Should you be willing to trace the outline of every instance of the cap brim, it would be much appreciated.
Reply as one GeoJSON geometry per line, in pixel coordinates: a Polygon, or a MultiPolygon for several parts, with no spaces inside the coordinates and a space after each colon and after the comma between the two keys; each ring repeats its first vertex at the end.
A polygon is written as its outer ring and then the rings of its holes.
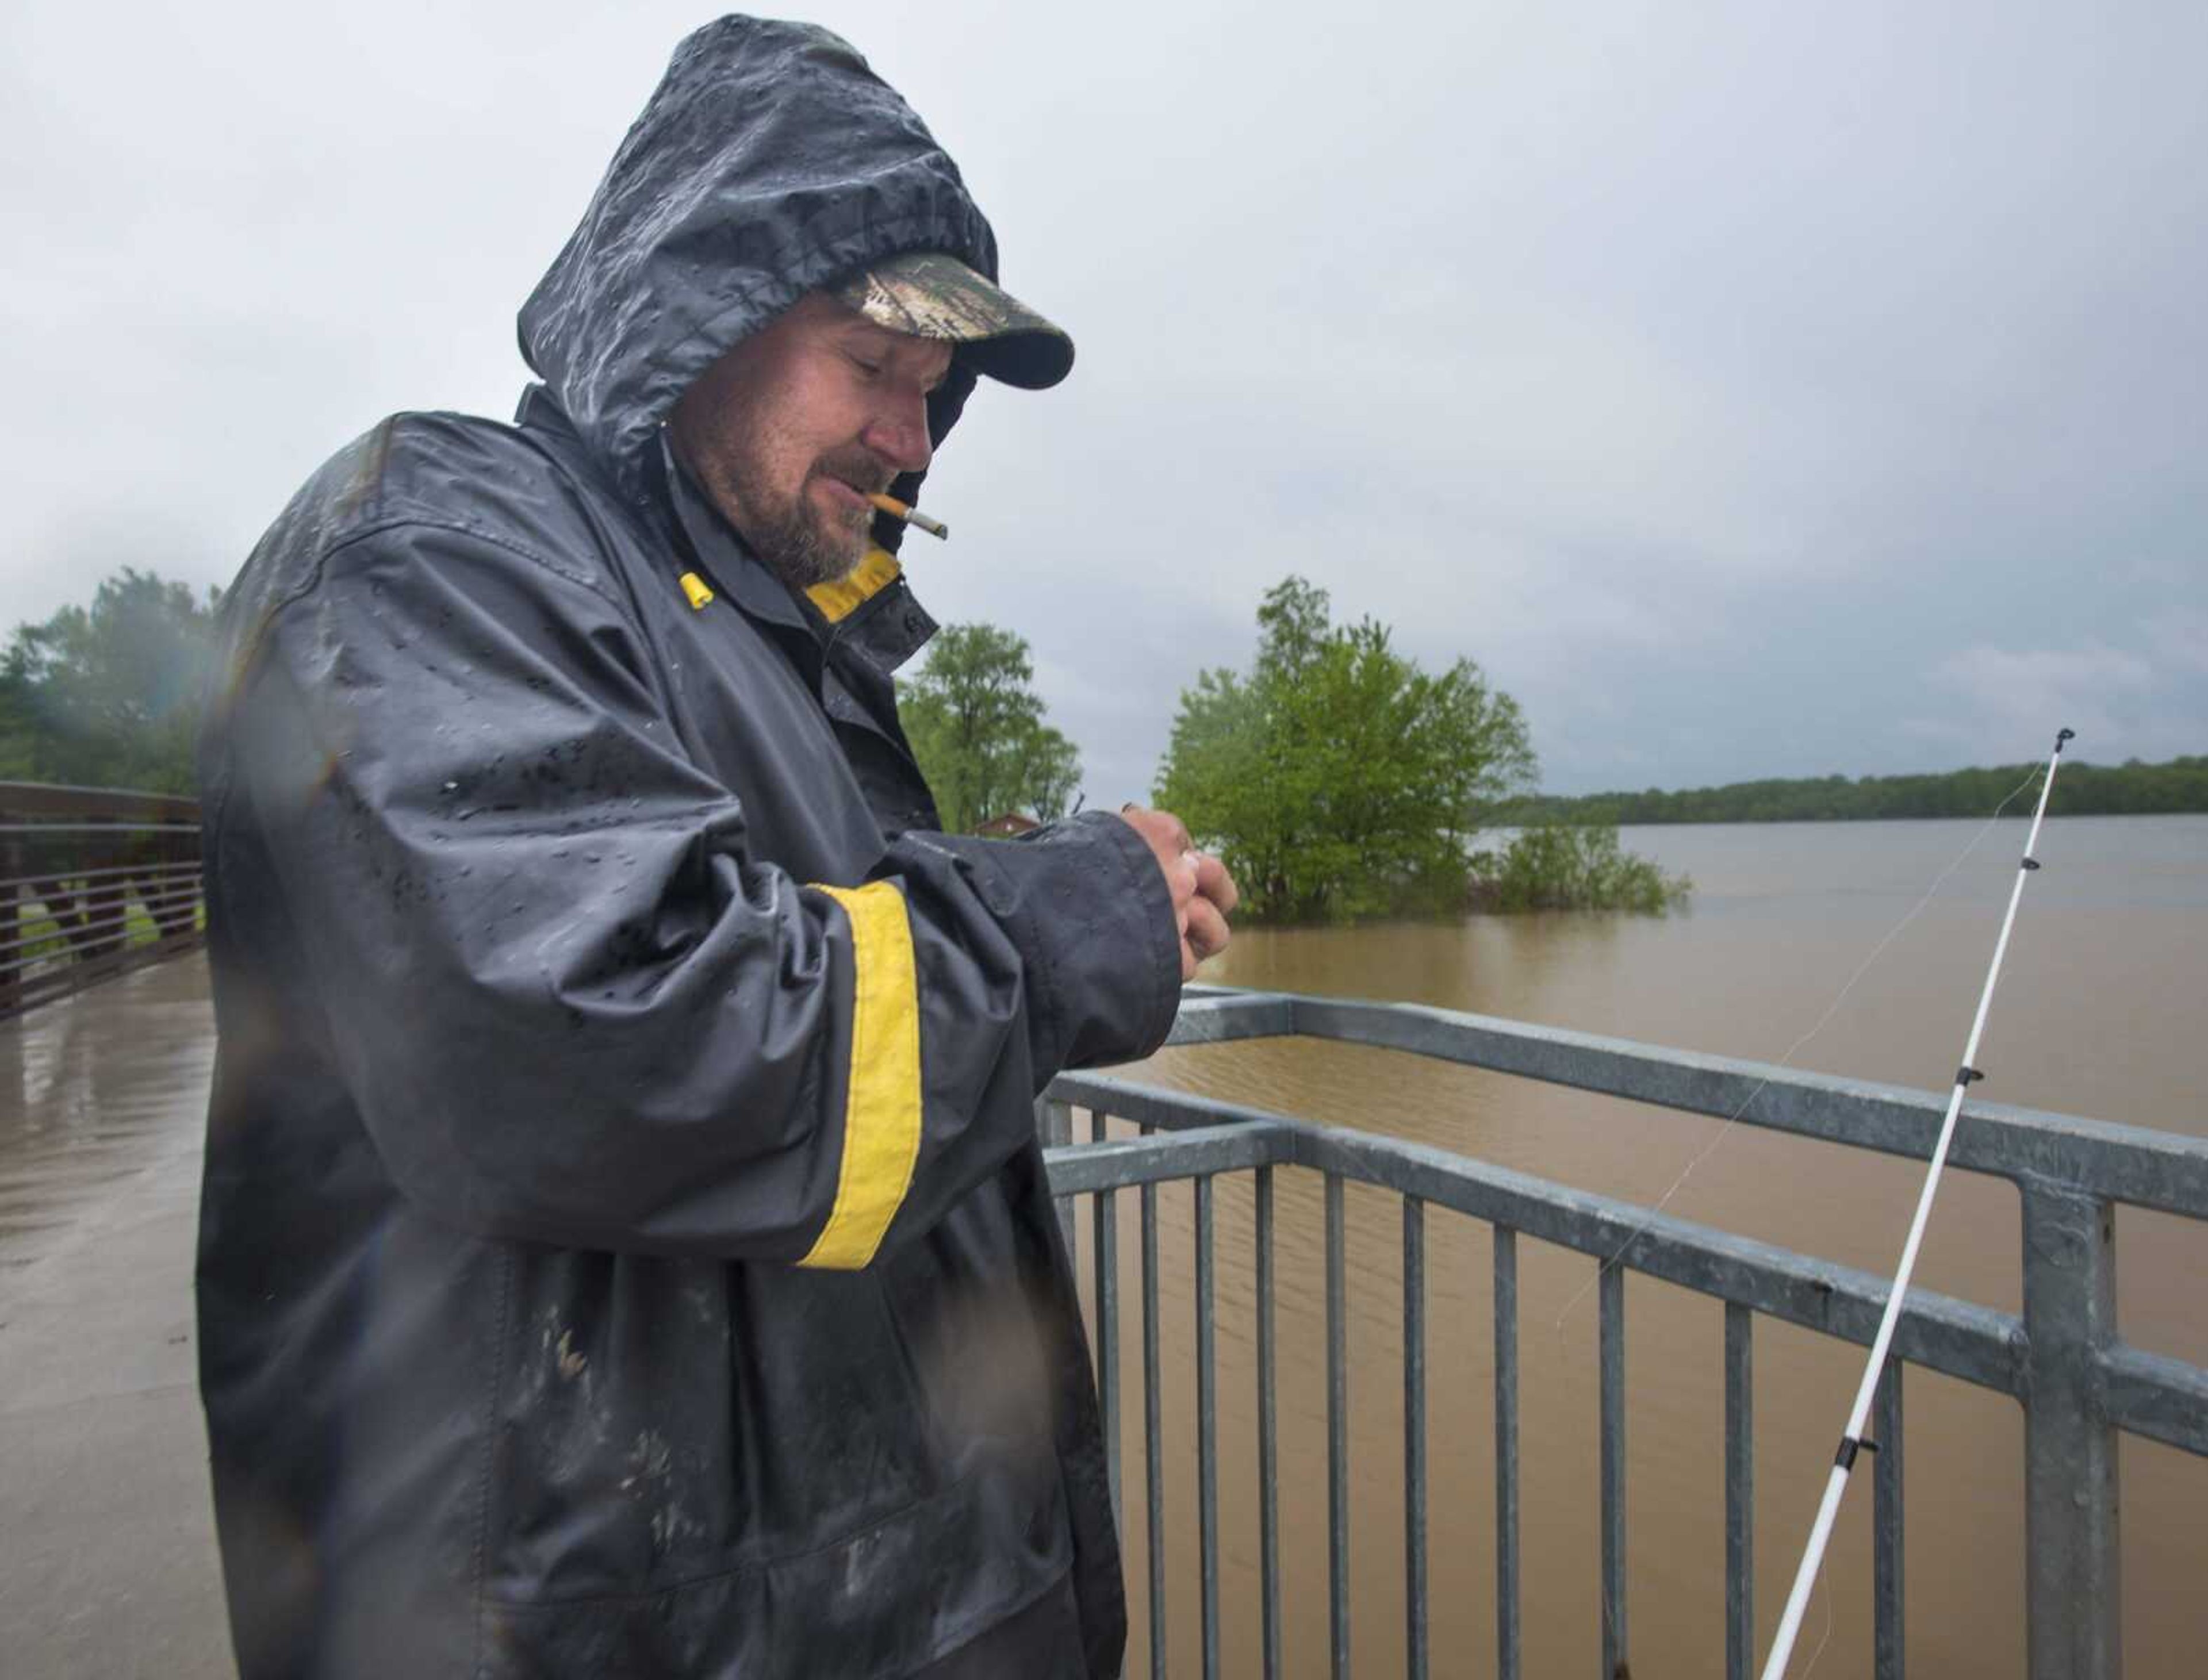
{"type": "Polygon", "coordinates": [[[1043,389],[1062,381],[1072,366],[1075,348],[1069,334],[957,259],[939,251],[903,255],[872,265],[831,290],[840,300],[885,329],[957,345],[958,357],[979,373],[1021,388],[1043,389]]]}

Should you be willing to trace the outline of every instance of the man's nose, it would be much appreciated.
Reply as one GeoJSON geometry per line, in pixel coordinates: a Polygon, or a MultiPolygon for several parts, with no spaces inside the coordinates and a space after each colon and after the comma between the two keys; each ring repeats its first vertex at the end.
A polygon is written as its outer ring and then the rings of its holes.
{"type": "Polygon", "coordinates": [[[915,391],[890,398],[871,416],[859,440],[901,473],[925,471],[932,458],[925,393],[915,391]]]}

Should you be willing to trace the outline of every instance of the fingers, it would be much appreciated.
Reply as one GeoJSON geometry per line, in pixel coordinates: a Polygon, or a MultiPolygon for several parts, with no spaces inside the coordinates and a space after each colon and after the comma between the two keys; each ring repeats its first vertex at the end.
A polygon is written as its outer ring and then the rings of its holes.
{"type": "MultiPolygon", "coordinates": [[[[1184,945],[1197,963],[1225,950],[1232,936],[1222,909],[1209,897],[1199,897],[1191,900],[1187,910],[1184,945]]],[[[1193,965],[1185,961],[1185,970],[1193,965]]]]}
{"type": "Polygon", "coordinates": [[[1195,891],[1224,913],[1232,913],[1239,902],[1239,888],[1223,863],[1215,856],[1198,852],[1195,891]]]}
{"type": "Polygon", "coordinates": [[[1119,815],[1149,845],[1161,868],[1171,877],[1176,858],[1186,849],[1173,837],[1167,819],[1159,813],[1131,804],[1122,808],[1119,815]]]}
{"type": "Polygon", "coordinates": [[[1184,981],[1193,977],[1199,963],[1227,948],[1230,936],[1227,917],[1239,902],[1239,889],[1223,862],[1197,849],[1185,824],[1173,813],[1149,809],[1130,802],[1119,814],[1148,842],[1167,880],[1180,945],[1184,981]]]}
{"type": "Polygon", "coordinates": [[[1190,901],[1197,896],[1201,877],[1200,855],[1190,850],[1184,850],[1168,864],[1164,866],[1173,901],[1178,913],[1185,909],[1190,901]]]}
{"type": "Polygon", "coordinates": [[[1153,810],[1131,802],[1122,806],[1119,815],[1143,835],[1163,860],[1166,856],[1195,849],[1193,840],[1183,820],[1171,813],[1153,810]]]}

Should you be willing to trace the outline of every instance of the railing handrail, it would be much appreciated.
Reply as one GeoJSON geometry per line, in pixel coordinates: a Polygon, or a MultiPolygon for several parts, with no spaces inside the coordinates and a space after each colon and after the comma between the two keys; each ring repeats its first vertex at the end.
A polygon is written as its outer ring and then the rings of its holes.
{"type": "Polygon", "coordinates": [[[182,822],[197,824],[200,802],[193,796],[147,790],[0,780],[0,819],[20,816],[51,815],[60,817],[110,818],[125,821],[182,822]]]}
{"type": "MultiPolygon", "coordinates": [[[[1930,1158],[1947,1095],[1419,1005],[1207,988],[1185,1000],[1168,1044],[1179,1046],[1291,1035],[1387,1048],[1716,1118],[1771,1131],[1921,1160],[1930,1158]]],[[[1949,1164],[2017,1182],[2051,1182],[2128,1204],[2208,1221],[2208,1138],[1973,1099],[1965,1103],[1949,1164]]],[[[1138,1089],[1121,1081],[1114,1101],[1138,1089]]]]}

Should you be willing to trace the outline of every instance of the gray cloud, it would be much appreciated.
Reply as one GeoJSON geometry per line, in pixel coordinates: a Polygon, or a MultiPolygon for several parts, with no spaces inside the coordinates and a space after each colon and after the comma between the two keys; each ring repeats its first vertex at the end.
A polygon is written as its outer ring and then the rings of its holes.
{"type": "Polygon", "coordinates": [[[1954,699],[1954,708],[1942,714],[1910,718],[1905,725],[1912,735],[1934,742],[1967,747],[1994,735],[2020,737],[2044,717],[2079,730],[2081,740],[2124,741],[2133,755],[2150,759],[2199,752],[2208,739],[2208,711],[2199,680],[2208,670],[2208,615],[2183,611],[2139,624],[2130,645],[2111,645],[2095,639],[2073,646],[2010,648],[1976,642],[1941,657],[1930,674],[1932,684],[1954,699]]]}
{"type": "MultiPolygon", "coordinates": [[[[1899,770],[2031,755],[2052,723],[2090,717],[2087,758],[2207,749],[2208,494],[2197,441],[2208,433],[2208,122],[2197,92],[2208,20],[2196,7],[1881,6],[1835,9],[847,6],[825,11],[928,117],[999,225],[1010,285],[1072,328],[1082,348],[1074,379],[1046,397],[986,391],[939,463],[928,497],[960,535],[913,562],[939,618],[991,618],[1029,636],[1056,717],[1083,746],[1093,802],[1147,789],[1179,690],[1202,664],[1245,661],[1261,591],[1294,569],[1432,664],[1468,653],[1527,706],[1551,786],[1684,784],[1748,775],[1899,770]]],[[[98,14],[34,0],[0,22],[0,177],[17,256],[5,273],[9,458],[18,491],[0,512],[0,621],[41,616],[126,561],[209,583],[226,576],[296,483],[334,446],[399,406],[507,411],[521,379],[511,319],[694,10],[656,4],[550,18],[540,6],[98,14]]]]}

